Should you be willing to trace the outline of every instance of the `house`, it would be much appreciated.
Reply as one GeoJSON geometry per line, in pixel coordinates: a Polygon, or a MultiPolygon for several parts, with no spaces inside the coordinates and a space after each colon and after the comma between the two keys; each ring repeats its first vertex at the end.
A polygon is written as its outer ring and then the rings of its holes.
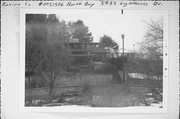
{"type": "Polygon", "coordinates": [[[86,64],[90,62],[97,61],[102,61],[106,55],[107,53],[108,52],[104,49],[99,47],[99,42],[79,42],[77,39],[76,42],[68,42],[64,43],[66,48],[70,49],[71,53],[69,56],[74,60],[73,63],[76,64],[86,64]]]}

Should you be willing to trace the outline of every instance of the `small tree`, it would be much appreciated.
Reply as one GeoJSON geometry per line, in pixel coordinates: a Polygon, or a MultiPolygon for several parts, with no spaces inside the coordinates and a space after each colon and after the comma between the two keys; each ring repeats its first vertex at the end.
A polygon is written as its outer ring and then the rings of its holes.
{"type": "MultiPolygon", "coordinates": [[[[60,22],[59,21],[56,17],[56,15],[35,15],[30,14],[26,16],[26,69],[27,73],[25,74],[33,73],[32,75],[36,74],[37,77],[37,75],[42,77],[42,81],[45,81],[49,88],[49,95],[52,96],[54,87],[55,86],[55,82],[57,78],[64,70],[70,61],[68,57],[69,51],[65,48],[63,44],[65,39],[67,38],[67,27],[64,21],[60,22]]],[[[30,80],[30,74],[29,76],[28,74],[29,78],[30,80]]]]}
{"type": "Polygon", "coordinates": [[[43,78],[44,82],[45,80],[48,85],[49,89],[49,96],[52,96],[53,95],[53,91],[55,84],[55,82],[57,78],[61,73],[65,71],[66,67],[68,64],[68,51],[65,49],[63,47],[61,43],[55,43],[57,44],[47,45],[46,45],[44,53],[44,58],[41,60],[43,63],[41,67],[40,73],[43,78]]]}
{"type": "Polygon", "coordinates": [[[66,33],[66,30],[64,26],[59,23],[49,23],[51,24],[47,24],[47,33],[46,42],[42,43],[41,45],[41,49],[43,52],[43,57],[41,60],[42,64],[40,70],[40,74],[46,82],[48,84],[49,92],[49,93],[50,98],[53,94],[53,92],[55,85],[57,77],[62,74],[65,70],[70,61],[68,55],[70,53],[67,48],[65,48],[63,43],[66,37],[64,33],[66,33]]]}
{"type": "MultiPolygon", "coordinates": [[[[139,73],[143,73],[149,76],[155,76],[159,78],[157,79],[162,79],[163,69],[163,57],[162,59],[163,53],[163,19],[160,19],[156,21],[152,20],[148,22],[146,21],[143,22],[149,27],[146,28],[148,28],[144,36],[144,40],[143,41],[139,43],[140,49],[140,53],[135,55],[133,63],[138,71],[139,73]],[[138,58],[137,56],[138,54],[138,58]]],[[[137,71],[136,69],[135,71],[137,71]]]]}
{"type": "Polygon", "coordinates": [[[148,58],[150,59],[154,59],[159,60],[161,57],[163,53],[163,19],[160,19],[156,21],[152,20],[150,22],[144,21],[148,27],[148,28],[144,36],[145,40],[140,43],[139,42],[140,47],[140,51],[148,58]]]}

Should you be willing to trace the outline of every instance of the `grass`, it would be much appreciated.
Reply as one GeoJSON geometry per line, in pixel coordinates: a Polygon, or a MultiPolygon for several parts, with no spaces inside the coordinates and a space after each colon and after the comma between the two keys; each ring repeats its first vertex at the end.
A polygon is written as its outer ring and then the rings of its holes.
{"type": "Polygon", "coordinates": [[[58,77],[56,82],[58,86],[59,85],[78,85],[83,82],[88,81],[89,81],[90,86],[91,85],[100,84],[109,84],[111,81],[112,75],[106,74],[82,74],[78,73],[76,74],[72,74],[61,76],[58,77]]]}
{"type": "MultiPolygon", "coordinates": [[[[81,95],[80,99],[84,102],[80,104],[89,105],[93,107],[118,107],[133,106],[137,106],[142,103],[143,103],[143,95],[151,90],[146,86],[154,87],[159,86],[161,82],[156,80],[156,81],[145,80],[139,79],[128,79],[125,84],[121,85],[109,85],[111,81],[112,75],[100,74],[73,74],[69,75],[65,75],[61,77],[58,78],[57,82],[57,86],[74,85],[74,86],[55,88],[55,97],[60,97],[63,92],[72,91],[79,91],[81,95]],[[140,87],[135,87],[138,86],[140,87]]],[[[42,99],[46,100],[48,96],[48,92],[44,89],[42,88],[38,88],[40,89],[32,89],[31,92],[32,96],[30,97],[34,100],[38,99],[42,99]]],[[[26,90],[26,100],[28,100],[28,96],[30,91],[26,90]]]]}

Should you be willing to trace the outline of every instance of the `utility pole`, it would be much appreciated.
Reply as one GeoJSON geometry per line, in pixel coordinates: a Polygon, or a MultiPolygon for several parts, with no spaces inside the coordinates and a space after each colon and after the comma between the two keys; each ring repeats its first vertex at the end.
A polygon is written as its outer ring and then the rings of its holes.
{"type": "Polygon", "coordinates": [[[122,43],[123,55],[122,54],[123,58],[122,56],[123,60],[123,68],[122,66],[123,72],[123,82],[125,82],[125,77],[124,64],[124,38],[125,38],[124,34],[121,35],[122,39],[122,43]]]}

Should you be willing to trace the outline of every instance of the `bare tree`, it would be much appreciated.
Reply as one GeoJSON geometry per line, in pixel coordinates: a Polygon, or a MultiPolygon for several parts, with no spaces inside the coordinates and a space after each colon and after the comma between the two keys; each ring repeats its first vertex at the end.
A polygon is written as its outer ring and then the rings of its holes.
{"type": "MultiPolygon", "coordinates": [[[[29,20],[32,22],[27,22],[26,27],[26,69],[27,73],[32,72],[32,76],[33,75],[40,77],[41,77],[41,82],[46,82],[46,86],[48,86],[49,95],[50,97],[53,95],[53,91],[56,81],[56,80],[61,73],[65,70],[69,62],[69,58],[68,56],[69,52],[67,48],[65,48],[63,43],[66,37],[66,24],[63,22],[59,22],[55,17],[57,16],[53,15],[49,15],[49,17],[42,17],[42,19],[37,22],[35,22],[36,18],[32,19],[34,20],[29,20]],[[44,19],[47,18],[46,20],[42,20],[43,19],[44,19]]],[[[31,18],[32,15],[28,16],[31,18]]]]}
{"type": "Polygon", "coordinates": [[[150,79],[154,76],[159,79],[162,79],[163,71],[163,57],[162,59],[163,53],[163,20],[162,18],[156,21],[152,20],[148,21],[150,22],[144,21],[143,21],[146,25],[147,26],[147,30],[144,36],[144,40],[142,42],[138,43],[140,47],[139,52],[140,50],[140,52],[134,55],[134,57],[129,60],[129,64],[131,64],[129,69],[130,69],[137,72],[137,73],[146,74],[149,78],[150,79]]]}
{"type": "Polygon", "coordinates": [[[160,59],[162,57],[163,51],[163,20],[162,18],[156,21],[152,20],[148,21],[150,22],[144,21],[144,22],[148,27],[147,31],[146,32],[144,37],[145,39],[140,44],[139,42],[140,47],[140,51],[149,59],[160,59]]]}
{"type": "Polygon", "coordinates": [[[48,24],[47,27],[47,33],[46,40],[47,42],[41,45],[42,47],[41,51],[42,50],[44,50],[43,54],[44,53],[42,61],[42,65],[40,71],[40,73],[44,80],[48,84],[49,92],[49,96],[51,96],[53,95],[53,91],[55,86],[56,80],[60,74],[61,76],[62,72],[64,72],[69,62],[69,56],[68,58],[69,51],[64,46],[63,41],[65,38],[65,34],[63,34],[65,31],[60,25],[56,24],[48,24]]]}

